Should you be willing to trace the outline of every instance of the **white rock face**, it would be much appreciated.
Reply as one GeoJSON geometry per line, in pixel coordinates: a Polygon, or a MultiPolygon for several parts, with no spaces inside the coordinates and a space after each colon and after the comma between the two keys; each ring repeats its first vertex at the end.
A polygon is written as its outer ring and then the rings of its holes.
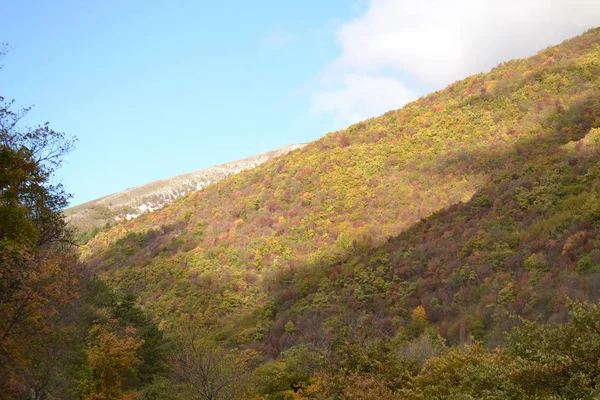
{"type": "Polygon", "coordinates": [[[156,181],[135,187],[88,202],[65,210],[65,215],[78,230],[87,230],[104,225],[108,222],[133,219],[144,213],[154,211],[191,192],[200,190],[242,171],[254,168],[266,162],[271,159],[306,146],[303,143],[284,147],[280,149],[228,163],[219,165],[169,178],[156,181]]]}

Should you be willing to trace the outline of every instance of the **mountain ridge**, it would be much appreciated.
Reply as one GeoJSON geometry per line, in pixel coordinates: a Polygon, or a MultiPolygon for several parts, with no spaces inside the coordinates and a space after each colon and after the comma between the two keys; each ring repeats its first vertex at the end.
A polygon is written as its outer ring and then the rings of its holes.
{"type": "MultiPolygon", "coordinates": [[[[184,197],[158,211],[124,223],[96,236],[81,251],[88,270],[113,283],[121,290],[138,295],[141,304],[167,332],[176,332],[187,324],[204,327],[219,346],[235,351],[258,352],[258,391],[269,399],[284,399],[286,391],[310,387],[310,379],[319,379],[310,362],[329,356],[329,378],[348,379],[345,371],[382,377],[381,347],[389,354],[404,351],[428,358],[440,343],[463,347],[476,340],[492,348],[503,345],[504,334],[518,322],[509,315],[555,323],[566,322],[569,299],[598,301],[600,281],[600,29],[594,29],[528,58],[508,61],[487,72],[471,76],[395,110],[329,134],[299,150],[184,197]],[[299,379],[295,367],[311,370],[299,379]]],[[[402,373],[391,379],[404,380],[402,373]]]]}
{"type": "Polygon", "coordinates": [[[180,174],[172,177],[161,179],[143,184],[68,208],[64,212],[67,219],[78,231],[84,231],[100,227],[108,223],[135,218],[146,212],[156,210],[189,193],[203,189],[232,175],[248,169],[252,169],[271,159],[301,148],[307,144],[293,144],[271,151],[187,173],[180,174]]]}

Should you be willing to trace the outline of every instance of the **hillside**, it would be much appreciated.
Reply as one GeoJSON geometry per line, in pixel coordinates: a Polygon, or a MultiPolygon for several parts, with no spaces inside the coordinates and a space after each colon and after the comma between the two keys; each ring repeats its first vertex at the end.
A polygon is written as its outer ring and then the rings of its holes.
{"type": "MultiPolygon", "coordinates": [[[[298,150],[178,199],[160,210],[124,222],[94,237],[81,252],[88,268],[120,289],[138,295],[141,303],[167,333],[190,321],[211,331],[215,341],[228,348],[258,353],[262,368],[285,368],[290,352],[305,344],[321,353],[337,349],[344,331],[343,343],[376,338],[394,338],[407,341],[439,335],[450,345],[463,345],[477,339],[490,348],[504,343],[504,333],[516,324],[509,314],[556,323],[567,321],[567,299],[597,301],[600,288],[600,29],[595,29],[527,59],[507,61],[487,73],[471,76],[396,110],[330,134],[298,150]]],[[[263,395],[280,391],[261,381],[263,395]]]]}
{"type": "Polygon", "coordinates": [[[283,148],[243,159],[176,176],[148,183],[116,193],[66,209],[64,214],[77,231],[88,231],[122,219],[132,219],[146,212],[161,208],[178,198],[194,191],[200,190],[242,171],[254,168],[271,159],[303,147],[303,145],[290,145],[283,148]]]}

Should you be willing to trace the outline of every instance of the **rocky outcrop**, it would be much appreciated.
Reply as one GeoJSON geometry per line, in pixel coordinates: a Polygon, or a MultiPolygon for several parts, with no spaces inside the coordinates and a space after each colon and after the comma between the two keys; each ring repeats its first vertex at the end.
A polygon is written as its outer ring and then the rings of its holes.
{"type": "Polygon", "coordinates": [[[254,168],[266,162],[271,159],[303,147],[303,144],[297,144],[247,158],[168,178],[148,183],[97,199],[65,210],[66,217],[76,231],[87,231],[124,219],[134,218],[144,213],[158,209],[185,195],[202,189],[242,171],[254,168]]]}

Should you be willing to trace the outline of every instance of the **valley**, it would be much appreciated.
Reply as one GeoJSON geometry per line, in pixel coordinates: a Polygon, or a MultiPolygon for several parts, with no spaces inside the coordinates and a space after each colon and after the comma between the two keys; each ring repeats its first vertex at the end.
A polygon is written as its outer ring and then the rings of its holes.
{"type": "MultiPolygon", "coordinates": [[[[62,134],[47,130],[6,140],[2,161],[29,174],[4,174],[1,208],[0,247],[6,274],[0,276],[0,373],[4,377],[0,391],[51,399],[251,399],[255,400],[318,399],[593,399],[600,394],[600,27],[526,58],[506,61],[490,71],[473,75],[382,115],[352,125],[304,145],[294,145],[246,159],[146,184],[65,210],[65,194],[46,182],[53,169],[22,149],[58,141],[66,151],[71,147],[62,134]]],[[[16,116],[6,105],[0,115],[9,121],[16,116]]]]}

